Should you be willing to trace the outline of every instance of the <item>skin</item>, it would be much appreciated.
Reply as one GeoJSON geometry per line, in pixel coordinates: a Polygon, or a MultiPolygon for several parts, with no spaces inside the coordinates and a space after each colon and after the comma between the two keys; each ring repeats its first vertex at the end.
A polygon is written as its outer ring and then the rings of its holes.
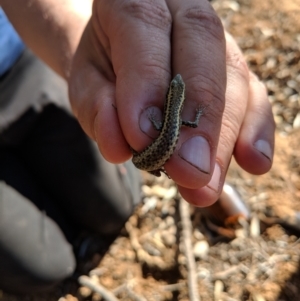
{"type": "Polygon", "coordinates": [[[183,197],[189,202],[198,206],[207,206],[216,201],[221,192],[228,166],[233,154],[242,168],[253,174],[263,174],[271,168],[274,146],[274,123],[265,88],[255,76],[250,73],[243,57],[236,43],[228,34],[224,35],[224,31],[220,20],[207,0],[167,1],[155,0],[133,1],[110,0],[112,1],[97,0],[93,1],[93,11],[89,22],[87,16],[73,9],[72,1],[65,1],[49,0],[38,0],[30,1],[18,0],[0,0],[1,4],[26,43],[52,67],[69,82],[70,98],[73,111],[86,133],[97,142],[100,151],[109,162],[120,163],[131,158],[130,146],[137,151],[144,149],[153,139],[153,132],[146,110],[162,111],[166,91],[171,79],[176,74],[180,73],[185,81],[187,93],[183,116],[184,120],[192,120],[198,106],[203,106],[207,108],[196,129],[183,128],[175,152],[165,166],[167,172],[176,183],[183,197]],[[191,153],[197,162],[203,158],[202,164],[189,164],[191,153]],[[43,19],[45,11],[53,18],[43,19]],[[196,137],[196,144],[190,139],[196,137]]]}
{"type": "Polygon", "coordinates": [[[70,76],[71,63],[81,37],[83,31],[91,15],[92,0],[24,0],[0,0],[0,6],[1,6],[19,34],[29,47],[57,73],[66,79],[70,76]]]}

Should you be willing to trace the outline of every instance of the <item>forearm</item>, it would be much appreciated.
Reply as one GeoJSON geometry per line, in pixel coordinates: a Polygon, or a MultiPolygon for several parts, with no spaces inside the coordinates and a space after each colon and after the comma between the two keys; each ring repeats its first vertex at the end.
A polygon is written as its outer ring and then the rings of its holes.
{"type": "Polygon", "coordinates": [[[71,62],[76,49],[85,26],[91,14],[92,0],[0,0],[0,4],[10,20],[26,44],[30,48],[53,69],[62,76],[67,79],[69,75],[71,62]]]}

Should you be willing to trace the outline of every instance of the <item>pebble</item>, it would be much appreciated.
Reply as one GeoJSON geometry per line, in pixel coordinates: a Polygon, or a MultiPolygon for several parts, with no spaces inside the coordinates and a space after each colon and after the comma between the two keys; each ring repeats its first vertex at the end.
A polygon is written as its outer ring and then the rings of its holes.
{"type": "Polygon", "coordinates": [[[195,228],[193,234],[195,238],[195,239],[199,241],[200,240],[204,240],[204,236],[202,232],[197,228],[195,228]]]}
{"type": "Polygon", "coordinates": [[[240,5],[235,1],[224,1],[224,6],[229,8],[235,12],[238,12],[240,9],[240,5]]]}
{"type": "Polygon", "coordinates": [[[258,201],[262,201],[270,199],[269,198],[269,194],[267,192],[263,192],[259,194],[258,194],[257,198],[258,196],[258,201]]]}
{"type": "Polygon", "coordinates": [[[107,272],[107,268],[103,267],[98,267],[94,269],[89,272],[89,276],[93,276],[94,275],[98,276],[102,276],[103,274],[107,272]]]}
{"type": "Polygon", "coordinates": [[[181,254],[179,254],[178,259],[178,263],[182,265],[186,265],[187,260],[186,259],[185,255],[181,254]]]}
{"type": "Polygon", "coordinates": [[[144,195],[146,196],[150,196],[152,195],[152,191],[151,187],[150,187],[147,185],[142,185],[141,189],[144,195]]]}
{"type": "Polygon", "coordinates": [[[205,259],[207,257],[209,250],[209,245],[207,241],[203,240],[202,241],[198,241],[194,246],[193,251],[193,255],[194,253],[195,258],[201,259],[205,259]]]}
{"type": "Polygon", "coordinates": [[[157,197],[153,196],[151,197],[146,197],[144,200],[144,204],[142,208],[141,209],[142,214],[146,214],[148,211],[153,210],[156,208],[158,200],[157,197]]]}
{"type": "Polygon", "coordinates": [[[172,225],[168,230],[168,232],[175,235],[177,233],[177,229],[176,225],[172,225]]]}
{"type": "Polygon", "coordinates": [[[168,212],[170,216],[171,214],[171,216],[175,215],[176,211],[176,208],[174,206],[170,206],[169,208],[169,212],[168,212]]]}
{"type": "Polygon", "coordinates": [[[254,293],[253,295],[252,293],[252,297],[253,301],[265,301],[266,300],[262,295],[254,293]]]}
{"type": "Polygon", "coordinates": [[[197,270],[197,275],[198,279],[209,279],[211,276],[211,271],[207,269],[200,266],[199,267],[197,270]]]}
{"type": "Polygon", "coordinates": [[[88,298],[92,293],[91,289],[87,287],[83,286],[79,288],[79,292],[82,297],[84,298],[88,298]]]}
{"type": "Polygon", "coordinates": [[[174,198],[176,196],[177,192],[177,188],[175,186],[171,186],[165,193],[163,197],[163,200],[170,200],[174,198]]]}
{"type": "Polygon", "coordinates": [[[175,223],[175,219],[171,216],[167,216],[165,220],[165,221],[168,227],[169,226],[173,226],[175,223]]]}
{"type": "Polygon", "coordinates": [[[152,193],[158,197],[160,198],[164,198],[167,194],[168,196],[168,191],[169,189],[164,188],[159,185],[154,185],[152,188],[152,193]]]}
{"type": "Polygon", "coordinates": [[[221,296],[224,290],[224,284],[221,280],[217,280],[215,283],[214,288],[214,300],[216,301],[221,300],[221,296]]]}
{"type": "Polygon", "coordinates": [[[243,228],[239,228],[241,229],[236,229],[235,232],[236,237],[239,238],[247,238],[247,231],[243,228]]]}
{"type": "Polygon", "coordinates": [[[163,242],[167,247],[171,247],[176,244],[176,236],[171,234],[169,231],[165,231],[161,234],[161,238],[163,242]]]}
{"type": "Polygon", "coordinates": [[[296,116],[293,122],[293,128],[296,129],[300,128],[300,111],[296,116]]]}
{"type": "Polygon", "coordinates": [[[253,238],[260,236],[260,222],[257,216],[255,215],[254,215],[251,220],[250,225],[250,236],[253,238]]]}

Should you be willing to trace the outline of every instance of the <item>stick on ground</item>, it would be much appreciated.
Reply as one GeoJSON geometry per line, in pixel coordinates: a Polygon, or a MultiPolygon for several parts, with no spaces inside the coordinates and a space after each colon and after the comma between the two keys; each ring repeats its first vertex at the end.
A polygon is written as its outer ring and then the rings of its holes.
{"type": "Polygon", "coordinates": [[[114,296],[112,292],[109,291],[100,284],[99,283],[95,283],[90,277],[86,276],[83,275],[78,278],[78,283],[79,281],[80,285],[85,286],[89,288],[94,292],[99,294],[107,301],[119,301],[119,299],[114,296]]]}
{"type": "Polygon", "coordinates": [[[196,265],[192,250],[193,250],[192,241],[192,226],[189,209],[189,205],[186,201],[181,198],[179,204],[179,208],[182,224],[182,233],[184,245],[184,251],[186,258],[187,262],[188,278],[188,283],[189,295],[190,301],[200,301],[200,297],[198,291],[198,287],[196,269],[196,265]]]}

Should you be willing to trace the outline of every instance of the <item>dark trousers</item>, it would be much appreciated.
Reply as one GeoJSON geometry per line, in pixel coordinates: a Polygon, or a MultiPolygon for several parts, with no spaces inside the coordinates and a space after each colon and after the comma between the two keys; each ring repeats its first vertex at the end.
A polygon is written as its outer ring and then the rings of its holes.
{"type": "Polygon", "coordinates": [[[130,162],[118,166],[110,164],[102,158],[95,143],[86,136],[69,110],[65,83],[32,54],[27,50],[11,71],[0,80],[0,288],[15,292],[33,292],[43,290],[72,274],[76,265],[73,247],[82,232],[92,233],[104,237],[109,237],[116,234],[130,215],[135,205],[139,202],[140,186],[139,175],[130,162]]]}

